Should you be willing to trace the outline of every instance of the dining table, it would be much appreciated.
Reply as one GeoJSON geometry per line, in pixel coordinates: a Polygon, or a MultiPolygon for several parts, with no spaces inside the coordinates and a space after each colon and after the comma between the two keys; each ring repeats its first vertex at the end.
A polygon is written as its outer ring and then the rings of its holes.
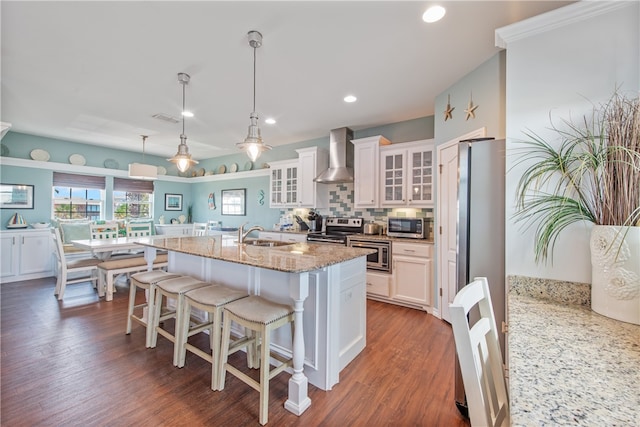
{"type": "Polygon", "coordinates": [[[90,251],[95,257],[105,261],[110,259],[114,252],[128,251],[133,250],[142,250],[145,248],[141,245],[152,243],[154,238],[166,238],[166,236],[155,236],[135,237],[121,237],[110,239],[94,239],[72,240],[71,242],[74,247],[85,250],[90,251]]]}

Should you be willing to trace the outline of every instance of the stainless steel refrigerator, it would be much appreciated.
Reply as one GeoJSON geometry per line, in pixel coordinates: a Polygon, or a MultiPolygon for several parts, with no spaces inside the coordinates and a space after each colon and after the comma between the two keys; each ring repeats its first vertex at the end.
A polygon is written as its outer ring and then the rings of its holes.
{"type": "MultiPolygon", "coordinates": [[[[457,245],[457,291],[461,289],[476,277],[487,277],[498,330],[502,330],[501,326],[505,317],[505,141],[491,138],[460,140],[458,150],[458,222],[457,245]]],[[[456,354],[455,371],[455,398],[458,409],[467,417],[468,410],[461,373],[456,354]]],[[[504,361],[505,337],[501,331],[499,337],[504,361]]],[[[470,312],[470,321],[475,322],[479,317],[477,313],[470,312]]]]}

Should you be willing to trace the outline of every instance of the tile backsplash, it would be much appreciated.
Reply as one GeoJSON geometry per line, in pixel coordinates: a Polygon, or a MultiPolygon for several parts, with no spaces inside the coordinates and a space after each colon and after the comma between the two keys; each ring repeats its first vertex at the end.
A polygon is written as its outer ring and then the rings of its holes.
{"type": "MultiPolygon", "coordinates": [[[[316,209],[322,216],[347,217],[361,217],[368,221],[374,221],[382,223],[386,223],[388,216],[407,217],[416,217],[433,218],[434,214],[432,208],[427,209],[403,208],[354,209],[354,187],[353,183],[341,183],[339,184],[330,184],[329,193],[329,209],[316,209]]],[[[280,215],[291,214],[297,214],[304,218],[309,209],[295,209],[284,209],[280,211],[280,215]]]]}

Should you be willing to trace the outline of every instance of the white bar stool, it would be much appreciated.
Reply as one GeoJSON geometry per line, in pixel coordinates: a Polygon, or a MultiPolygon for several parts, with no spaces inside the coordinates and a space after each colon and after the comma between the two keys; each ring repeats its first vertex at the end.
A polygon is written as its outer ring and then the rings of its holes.
{"type": "Polygon", "coordinates": [[[126,334],[130,334],[132,329],[132,320],[142,325],[146,328],[145,345],[149,349],[151,341],[151,328],[148,327],[149,324],[153,325],[152,316],[154,312],[155,292],[156,285],[161,281],[181,276],[174,274],[165,272],[161,270],[148,271],[137,273],[131,276],[130,284],[128,308],[126,334]],[[138,287],[148,291],[147,299],[144,303],[136,305],[135,302],[136,294],[138,287]],[[147,308],[147,319],[145,320],[143,315],[137,316],[134,310],[147,308]]]}
{"type": "Polygon", "coordinates": [[[160,334],[169,340],[174,343],[173,365],[177,367],[178,361],[176,348],[178,343],[181,342],[181,329],[179,326],[182,322],[183,316],[184,296],[187,291],[211,285],[189,276],[182,276],[176,278],[165,280],[160,282],[156,285],[154,306],[153,325],[151,335],[150,347],[155,349],[157,342],[157,336],[160,334]],[[159,325],[160,323],[173,318],[175,319],[175,326],[173,334],[159,325]],[[171,308],[167,305],[163,312],[162,300],[165,296],[168,304],[168,299],[176,299],[175,308],[171,308]]]}
{"type": "Polygon", "coordinates": [[[174,348],[177,354],[178,368],[184,367],[187,350],[193,353],[212,364],[212,379],[211,386],[212,390],[218,390],[219,384],[218,377],[219,373],[222,321],[222,308],[229,303],[250,296],[245,292],[235,290],[216,284],[188,291],[185,295],[182,319],[179,325],[181,339],[174,348]],[[206,352],[188,342],[188,338],[205,330],[209,331],[211,353],[206,352]],[[191,318],[192,308],[200,309],[208,314],[208,320],[197,322],[191,318]]]}
{"type": "Polygon", "coordinates": [[[223,327],[221,347],[220,376],[220,390],[224,390],[225,376],[227,371],[256,390],[260,392],[260,403],[259,422],[263,425],[267,423],[268,418],[269,380],[293,364],[293,359],[284,357],[270,350],[270,338],[271,332],[286,324],[291,324],[291,334],[293,338],[294,310],[290,306],[269,301],[258,296],[253,295],[230,303],[223,307],[223,327]],[[253,353],[250,347],[260,345],[260,381],[255,380],[228,363],[228,355],[246,347],[249,355],[253,353]],[[231,343],[231,325],[232,321],[254,332],[250,335],[231,343]],[[271,371],[270,367],[270,361],[271,357],[283,363],[271,371]]]}

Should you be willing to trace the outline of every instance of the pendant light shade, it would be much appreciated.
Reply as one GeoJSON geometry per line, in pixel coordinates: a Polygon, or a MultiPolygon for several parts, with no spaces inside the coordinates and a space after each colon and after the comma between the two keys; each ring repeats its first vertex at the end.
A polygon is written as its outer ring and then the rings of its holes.
{"type": "Polygon", "coordinates": [[[138,179],[153,180],[157,179],[157,166],[144,163],[145,148],[145,144],[147,137],[146,135],[141,135],[143,144],[143,160],[142,158],[143,163],[133,163],[129,164],[129,177],[132,178],[138,179]]]}
{"type": "Polygon", "coordinates": [[[177,153],[171,158],[167,160],[176,164],[177,167],[180,172],[185,172],[192,166],[198,163],[198,161],[192,159],[186,141],[187,141],[187,137],[185,133],[185,86],[190,82],[190,76],[185,73],[178,73],[178,79],[182,87],[183,96],[182,97],[182,132],[180,136],[180,142],[177,153]]]}
{"type": "Polygon", "coordinates": [[[250,31],[248,34],[248,38],[249,46],[253,48],[253,62],[254,66],[253,73],[253,110],[250,116],[250,124],[248,128],[248,134],[244,141],[236,144],[237,148],[246,152],[251,161],[256,161],[262,152],[270,150],[272,147],[264,143],[261,137],[260,130],[258,126],[258,115],[255,110],[256,78],[256,49],[262,45],[262,34],[257,31],[250,31]]]}

